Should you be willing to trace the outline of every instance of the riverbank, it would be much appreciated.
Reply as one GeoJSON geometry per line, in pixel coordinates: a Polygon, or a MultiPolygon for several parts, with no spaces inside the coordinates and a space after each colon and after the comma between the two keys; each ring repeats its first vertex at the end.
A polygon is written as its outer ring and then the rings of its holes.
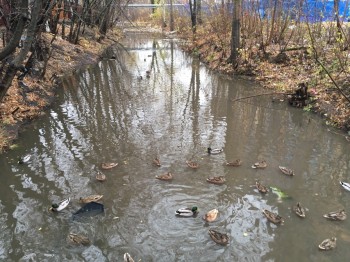
{"type": "MultiPolygon", "coordinates": [[[[253,59],[248,59],[235,69],[227,62],[229,55],[223,39],[218,40],[218,35],[209,33],[205,30],[198,30],[194,38],[190,28],[183,26],[181,30],[177,30],[177,36],[185,40],[186,45],[182,46],[185,51],[197,56],[211,69],[229,75],[237,74],[257,82],[272,93],[293,93],[298,87],[298,83],[308,83],[309,92],[313,95],[303,110],[317,113],[325,119],[325,124],[340,129],[347,141],[350,141],[350,107],[346,100],[338,91],[327,77],[319,77],[319,66],[315,64],[304,50],[290,50],[285,57],[278,59],[279,50],[278,46],[270,45],[267,51],[268,57],[262,55],[258,49],[250,51],[256,54],[253,59]]],[[[103,52],[121,38],[122,34],[120,30],[116,29],[108,33],[108,37],[102,38],[98,33],[91,31],[81,37],[78,44],[74,45],[57,36],[52,46],[52,56],[49,61],[44,79],[39,79],[33,76],[26,76],[22,83],[15,79],[0,107],[1,116],[0,135],[0,153],[15,146],[14,141],[17,137],[22,125],[41,116],[54,100],[56,91],[59,86],[60,79],[65,75],[73,73],[77,68],[98,62],[103,52]]],[[[143,26],[139,24],[140,28],[135,30],[156,33],[170,33],[154,27],[150,32],[150,25],[143,26]]],[[[53,35],[44,33],[43,38],[47,46],[52,39],[53,35]]],[[[348,78],[338,77],[337,82],[341,85],[348,85],[348,78]]],[[[287,102],[288,96],[279,94],[279,99],[287,102]]],[[[271,94],[271,100],[277,97],[271,94]]]]}
{"type": "Polygon", "coordinates": [[[28,74],[22,81],[14,80],[3,101],[0,105],[0,153],[6,150],[16,147],[15,141],[18,137],[20,131],[24,124],[45,114],[45,112],[50,106],[55,99],[56,89],[60,87],[60,79],[66,75],[72,74],[77,69],[84,66],[96,63],[100,60],[103,53],[108,47],[116,43],[122,36],[121,30],[116,29],[109,32],[107,37],[102,38],[96,31],[87,31],[80,39],[77,45],[72,44],[58,36],[57,35],[52,45],[50,45],[53,35],[49,33],[44,33],[42,37],[46,47],[50,46],[52,53],[46,69],[45,77],[43,78],[28,74]]]}
{"type": "MultiPolygon", "coordinates": [[[[178,35],[185,40],[186,45],[181,46],[185,51],[199,57],[202,62],[206,64],[209,68],[218,72],[229,75],[237,75],[254,81],[261,85],[265,90],[261,90],[256,96],[266,93],[270,93],[271,99],[277,99],[288,103],[292,94],[303,84],[307,84],[309,97],[305,105],[298,103],[293,105],[301,108],[301,110],[313,112],[321,116],[324,120],[325,125],[334,127],[339,130],[347,141],[350,141],[350,94],[349,81],[347,75],[346,70],[340,70],[332,75],[335,79],[336,85],[327,74],[315,60],[309,48],[304,47],[290,48],[281,54],[281,46],[276,44],[269,44],[263,52],[259,44],[253,43],[245,44],[248,48],[241,50],[241,56],[237,67],[233,68],[232,64],[228,63],[230,55],[230,34],[224,29],[222,25],[216,27],[208,23],[198,27],[194,36],[192,29],[184,24],[179,27],[178,35]]],[[[325,66],[333,65],[337,59],[336,53],[332,53],[332,46],[328,46],[328,53],[323,57],[325,66]]],[[[248,41],[246,38],[241,41],[248,41]]]]}

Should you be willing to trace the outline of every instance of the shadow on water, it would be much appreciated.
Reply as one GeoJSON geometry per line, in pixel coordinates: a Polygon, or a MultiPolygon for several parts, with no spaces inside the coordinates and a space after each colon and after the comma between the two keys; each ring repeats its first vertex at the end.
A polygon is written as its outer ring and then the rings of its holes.
{"type": "Polygon", "coordinates": [[[222,76],[208,70],[197,60],[189,57],[179,49],[175,40],[152,39],[138,34],[125,40],[124,48],[114,47],[115,59],[106,59],[65,79],[64,87],[56,104],[46,115],[21,134],[18,148],[0,156],[2,180],[0,194],[0,260],[13,261],[120,261],[126,251],[137,261],[224,261],[344,261],[350,254],[346,247],[350,241],[349,221],[332,222],[322,218],[323,214],[343,208],[349,210],[349,194],[340,187],[339,180],[349,181],[350,149],[344,138],[329,131],[317,117],[265,96],[233,101],[238,98],[260,93],[262,89],[251,82],[222,76]],[[256,179],[270,187],[276,187],[290,195],[289,199],[280,199],[271,191],[263,195],[254,188],[256,179]],[[92,209],[79,205],[79,198],[92,194],[103,194],[103,213],[100,205],[93,205],[92,209]],[[230,243],[226,246],[216,245],[207,234],[210,227],[230,235],[230,243]],[[66,242],[69,232],[86,235],[93,243],[89,246],[71,246],[66,242]],[[182,219],[175,216],[175,209],[192,206],[199,207],[199,216],[182,219]],[[277,226],[268,222],[261,212],[264,208],[280,214],[285,220],[284,225],[277,226]],[[324,239],[335,235],[338,240],[336,249],[329,252],[319,252],[317,246],[324,239]],[[68,197],[72,199],[67,208],[55,215],[46,211],[50,205],[68,197]],[[103,171],[107,178],[102,184],[95,177],[103,162],[118,162],[118,167],[103,171]],[[307,210],[305,219],[300,219],[290,209],[299,200],[307,210]],[[202,216],[214,207],[219,210],[218,218],[212,223],[203,222],[202,216]],[[226,183],[221,186],[208,183],[205,178],[224,175],[226,183]],[[279,164],[294,169],[295,176],[290,177],[280,173],[279,164]],[[174,177],[172,181],[160,181],[154,177],[171,171],[174,177]],[[264,159],[269,165],[264,169],[252,169],[251,164],[264,159]],[[72,222],[72,214],[77,212],[76,216],[99,213],[99,215],[72,222]],[[208,146],[215,148],[224,148],[224,152],[217,155],[207,155],[208,146]],[[18,157],[30,154],[32,159],[24,165],[17,165],[18,157]],[[240,158],[244,163],[238,167],[230,167],[223,164],[240,158]],[[189,159],[199,164],[199,169],[191,169],[185,164],[189,159]],[[162,165],[156,168],[151,161],[158,156],[162,165]]]}

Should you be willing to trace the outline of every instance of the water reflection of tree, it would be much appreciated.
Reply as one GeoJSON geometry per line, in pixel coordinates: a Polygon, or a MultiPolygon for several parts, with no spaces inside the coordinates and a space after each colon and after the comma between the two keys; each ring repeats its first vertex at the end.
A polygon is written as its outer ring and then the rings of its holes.
{"type": "Polygon", "coordinates": [[[200,75],[199,73],[200,63],[199,59],[192,59],[192,67],[191,78],[187,96],[187,99],[185,103],[183,112],[184,120],[182,123],[182,132],[183,134],[186,123],[185,120],[188,111],[192,110],[193,119],[192,122],[192,132],[189,132],[192,134],[192,138],[194,146],[194,152],[197,152],[196,147],[200,144],[200,140],[199,129],[200,131],[199,122],[199,118],[200,100],[199,96],[200,92],[200,75]]]}

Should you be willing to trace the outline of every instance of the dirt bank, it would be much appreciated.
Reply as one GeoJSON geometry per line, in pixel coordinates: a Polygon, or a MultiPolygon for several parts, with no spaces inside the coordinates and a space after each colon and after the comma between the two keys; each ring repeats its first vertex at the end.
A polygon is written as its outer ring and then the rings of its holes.
{"type": "MultiPolygon", "coordinates": [[[[78,44],[74,45],[65,40],[57,36],[51,47],[52,51],[51,58],[48,63],[45,76],[44,78],[40,78],[34,75],[27,75],[23,81],[14,80],[3,101],[0,105],[0,152],[15,146],[14,141],[18,136],[18,132],[24,124],[43,115],[55,99],[56,89],[60,87],[60,79],[66,75],[71,73],[78,68],[84,66],[98,62],[105,50],[121,38],[122,34],[120,30],[116,30],[109,32],[107,37],[101,38],[97,32],[91,31],[85,33],[80,39],[78,44]]],[[[47,33],[42,36],[47,47],[54,36],[51,34],[47,33]]]]}

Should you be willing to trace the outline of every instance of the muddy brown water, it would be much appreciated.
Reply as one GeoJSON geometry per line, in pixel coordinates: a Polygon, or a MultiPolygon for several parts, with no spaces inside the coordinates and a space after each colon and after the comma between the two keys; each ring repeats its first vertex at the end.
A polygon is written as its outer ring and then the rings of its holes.
{"type": "Polygon", "coordinates": [[[236,98],[264,92],[252,82],[225,77],[209,71],[196,59],[192,59],[178,48],[176,40],[156,39],[135,35],[125,42],[125,49],[116,48],[116,59],[105,60],[67,78],[58,100],[43,118],[32,123],[20,136],[17,148],[0,156],[1,173],[0,196],[0,261],[122,261],[124,252],[128,252],[137,261],[346,261],[350,255],[350,219],[343,221],[328,221],[321,215],[343,208],[349,212],[350,193],[340,187],[339,181],[350,181],[350,146],[343,136],[328,128],[317,116],[287,106],[286,102],[272,101],[271,96],[264,96],[233,102],[236,98]],[[80,208],[79,198],[92,194],[103,194],[104,213],[79,221],[72,220],[72,214],[80,208]],[[279,199],[272,191],[263,196],[253,187],[256,180],[284,191],[290,198],[279,199]],[[211,240],[208,233],[210,228],[229,234],[230,240],[228,246],[220,246],[211,240]],[[70,232],[88,236],[92,244],[88,246],[70,245],[66,239],[70,232]],[[283,225],[277,226],[268,222],[262,213],[262,208],[278,212],[285,220],[283,225]],[[198,217],[182,218],[174,216],[178,207],[199,207],[198,217]],[[333,236],[337,237],[337,248],[323,253],[317,249],[322,240],[333,236]],[[57,214],[48,212],[49,205],[68,197],[72,199],[68,207],[57,214]],[[298,218],[290,208],[299,201],[307,210],[305,219],[298,218]],[[220,212],[216,221],[207,224],[201,217],[215,207],[220,212]],[[224,185],[209,184],[205,179],[210,176],[223,176],[227,179],[224,185]],[[294,168],[295,176],[289,177],[279,172],[278,165],[294,168]],[[251,169],[251,165],[259,160],[267,160],[268,166],[264,170],[251,169]],[[169,172],[173,173],[173,181],[159,181],[154,176],[169,172]],[[100,165],[104,162],[119,162],[118,166],[110,170],[101,170],[100,165]],[[223,164],[238,158],[244,162],[241,167],[228,167],[223,164]],[[186,167],[186,160],[196,160],[200,166],[196,171],[186,167]],[[223,154],[207,155],[206,148],[224,148],[223,154]],[[31,160],[22,166],[17,163],[18,158],[31,153],[31,160]],[[96,171],[102,171],[108,178],[102,183],[95,180],[96,171]],[[153,166],[152,161],[158,155],[162,167],[153,166]]]}

